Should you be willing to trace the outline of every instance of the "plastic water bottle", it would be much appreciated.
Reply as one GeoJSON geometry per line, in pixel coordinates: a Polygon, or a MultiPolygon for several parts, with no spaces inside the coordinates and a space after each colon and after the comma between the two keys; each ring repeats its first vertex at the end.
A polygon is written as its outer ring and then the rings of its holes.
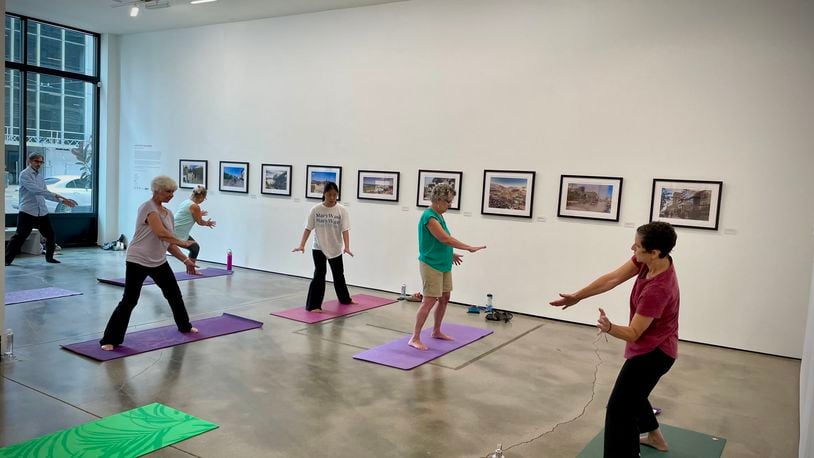
{"type": "Polygon", "coordinates": [[[493,309],[493,295],[489,292],[487,295],[485,311],[490,313],[493,309]]]}
{"type": "Polygon", "coordinates": [[[399,299],[405,299],[406,297],[406,283],[401,285],[400,295],[399,299]]]}
{"type": "Polygon", "coordinates": [[[5,333],[6,346],[4,354],[6,358],[10,359],[13,358],[13,339],[14,335],[12,329],[7,329],[5,333]]]}
{"type": "Polygon", "coordinates": [[[504,456],[502,448],[502,444],[498,444],[498,447],[493,454],[488,455],[488,458],[504,458],[504,456]]]}
{"type": "Polygon", "coordinates": [[[232,269],[232,250],[228,248],[227,252],[226,269],[227,271],[231,271],[232,269]]]}

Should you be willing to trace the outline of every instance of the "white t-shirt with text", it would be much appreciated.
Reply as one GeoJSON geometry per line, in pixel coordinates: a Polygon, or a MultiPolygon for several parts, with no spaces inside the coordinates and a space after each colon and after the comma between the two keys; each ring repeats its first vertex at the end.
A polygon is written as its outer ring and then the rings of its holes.
{"type": "Polygon", "coordinates": [[[312,208],[308,217],[306,224],[306,228],[314,232],[313,247],[314,250],[321,250],[327,259],[332,259],[341,255],[343,248],[343,240],[342,233],[350,229],[350,224],[348,211],[339,203],[330,208],[321,203],[312,208]]]}

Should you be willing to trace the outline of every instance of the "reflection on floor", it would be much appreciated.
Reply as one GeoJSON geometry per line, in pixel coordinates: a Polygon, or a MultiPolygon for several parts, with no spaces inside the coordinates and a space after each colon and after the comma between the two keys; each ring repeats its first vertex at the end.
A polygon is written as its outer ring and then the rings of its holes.
{"type": "MultiPolygon", "coordinates": [[[[218,424],[220,428],[156,452],[153,456],[180,457],[318,457],[415,457],[422,456],[465,457],[486,456],[501,442],[509,457],[574,457],[603,426],[604,406],[622,360],[622,343],[596,339],[594,328],[517,315],[510,323],[484,321],[482,315],[467,314],[464,306],[450,306],[448,321],[493,329],[493,334],[412,371],[403,371],[351,359],[354,354],[405,335],[411,328],[418,303],[402,302],[320,324],[306,325],[268,314],[303,304],[308,286],[305,279],[239,269],[235,275],[179,283],[193,320],[229,312],[266,323],[262,328],[99,364],[60,349],[59,345],[98,337],[123,289],[97,283],[95,277],[124,275],[124,253],[89,249],[65,249],[61,265],[46,265],[41,257],[22,256],[5,270],[7,291],[53,286],[82,291],[84,295],[6,307],[6,327],[14,329],[17,361],[2,363],[0,383],[0,447],[157,401],[218,424]]],[[[728,438],[724,457],[785,457],[797,454],[799,361],[682,342],[680,358],[650,398],[665,411],[659,418],[665,423],[728,438]]],[[[131,330],[171,324],[170,311],[156,286],[145,287],[131,321],[131,330]]],[[[354,287],[352,293],[385,294],[354,287]]]]}

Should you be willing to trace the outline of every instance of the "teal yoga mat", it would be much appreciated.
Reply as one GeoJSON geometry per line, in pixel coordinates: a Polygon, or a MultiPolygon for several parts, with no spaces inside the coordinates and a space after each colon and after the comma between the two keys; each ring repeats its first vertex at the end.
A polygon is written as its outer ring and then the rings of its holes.
{"type": "MultiPolygon", "coordinates": [[[[720,458],[726,443],[726,439],[672,426],[661,424],[660,428],[670,448],[669,452],[661,452],[647,446],[640,446],[641,458],[720,458]]],[[[602,458],[603,454],[604,428],[588,444],[577,457],[582,458],[602,458]]]]}

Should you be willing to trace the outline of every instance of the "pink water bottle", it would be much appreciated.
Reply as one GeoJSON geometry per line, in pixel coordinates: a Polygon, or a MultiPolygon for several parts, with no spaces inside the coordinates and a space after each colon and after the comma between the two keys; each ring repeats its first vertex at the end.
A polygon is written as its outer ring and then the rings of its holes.
{"type": "Polygon", "coordinates": [[[228,271],[232,271],[232,250],[228,248],[227,253],[226,270],[228,271]]]}

